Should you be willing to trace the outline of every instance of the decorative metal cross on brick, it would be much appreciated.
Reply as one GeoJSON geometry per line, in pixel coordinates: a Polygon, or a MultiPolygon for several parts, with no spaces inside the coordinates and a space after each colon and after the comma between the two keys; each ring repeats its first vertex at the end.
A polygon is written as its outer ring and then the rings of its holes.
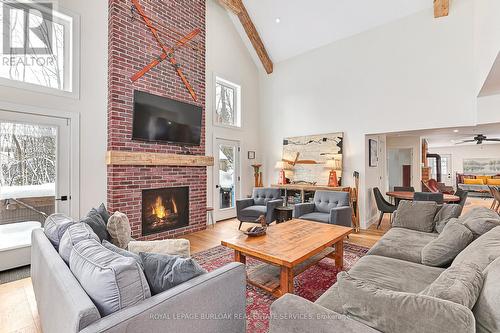
{"type": "Polygon", "coordinates": [[[160,30],[152,24],[155,21],[146,15],[138,0],[132,0],[132,13],[137,12],[151,32],[162,51],[161,55],[154,59],[146,66],[131,77],[131,81],[135,82],[153,68],[162,62],[162,61],[167,59],[176,71],[195,102],[198,99],[192,87],[183,73],[180,65],[174,56],[175,50],[187,44],[202,31],[199,28],[195,29],[188,34],[177,40],[176,44],[172,47],[167,47],[160,38],[159,34],[160,30]]]}

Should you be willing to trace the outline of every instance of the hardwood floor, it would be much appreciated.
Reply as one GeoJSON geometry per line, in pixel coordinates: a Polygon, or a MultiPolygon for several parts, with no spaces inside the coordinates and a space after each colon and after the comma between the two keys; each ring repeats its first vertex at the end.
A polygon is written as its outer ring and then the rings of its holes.
{"type": "MultiPolygon", "coordinates": [[[[0,285],[0,333],[42,332],[38,314],[30,277],[28,278],[5,284],[0,285]]],[[[218,222],[214,227],[208,227],[208,229],[187,235],[184,237],[190,240],[192,253],[203,251],[211,248],[220,245],[221,239],[239,235],[238,226],[239,222],[233,219],[218,222]]],[[[367,247],[372,247],[390,227],[389,219],[389,215],[386,215],[379,230],[373,225],[366,230],[361,230],[360,233],[350,235],[348,242],[367,247]]],[[[486,199],[470,198],[464,208],[464,212],[475,206],[484,206],[489,208],[491,204],[491,199],[486,199]]],[[[254,225],[254,224],[243,223],[242,229],[254,225]]]]}

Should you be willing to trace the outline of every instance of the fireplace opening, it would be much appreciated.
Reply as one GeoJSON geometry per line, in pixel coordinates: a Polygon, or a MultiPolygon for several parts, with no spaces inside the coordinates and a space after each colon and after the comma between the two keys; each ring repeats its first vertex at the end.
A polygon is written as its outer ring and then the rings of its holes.
{"type": "Polygon", "coordinates": [[[157,233],[184,227],[189,225],[189,187],[173,187],[157,189],[142,190],[142,234],[143,236],[157,233]]]}

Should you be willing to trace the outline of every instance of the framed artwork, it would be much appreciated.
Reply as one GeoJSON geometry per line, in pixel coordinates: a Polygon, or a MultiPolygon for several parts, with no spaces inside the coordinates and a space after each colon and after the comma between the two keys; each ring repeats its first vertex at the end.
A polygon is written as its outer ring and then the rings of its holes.
{"type": "Polygon", "coordinates": [[[378,143],[377,141],[373,139],[369,139],[369,167],[377,167],[378,165],[378,143]]]}
{"type": "Polygon", "coordinates": [[[494,175],[500,173],[500,158],[477,158],[473,159],[463,159],[463,171],[465,174],[488,175],[494,175]]]}
{"type": "Polygon", "coordinates": [[[255,159],[256,153],[255,151],[248,151],[248,159],[252,160],[255,159]]]}
{"type": "MultiPolygon", "coordinates": [[[[327,161],[334,159],[342,163],[343,145],[343,132],[334,133],[291,137],[284,138],[283,143],[282,161],[287,163],[291,170],[287,170],[287,177],[294,182],[304,182],[312,184],[324,185],[329,183],[329,174],[331,169],[327,168],[327,161]]],[[[338,177],[341,177],[341,170],[337,170],[338,177]]]]}

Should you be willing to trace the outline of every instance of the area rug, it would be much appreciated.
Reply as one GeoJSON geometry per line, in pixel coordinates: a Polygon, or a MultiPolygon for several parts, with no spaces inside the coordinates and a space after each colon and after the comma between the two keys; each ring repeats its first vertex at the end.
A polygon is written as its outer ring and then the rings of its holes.
{"type": "MultiPolygon", "coordinates": [[[[295,294],[314,302],[321,295],[331,286],[336,282],[336,277],[339,271],[335,266],[333,259],[325,258],[314,265],[294,278],[294,286],[295,294]]],[[[269,310],[271,303],[277,298],[255,287],[247,284],[247,307],[246,311],[247,319],[247,332],[256,333],[263,333],[268,332],[269,320],[269,310]]],[[[211,271],[233,261],[234,251],[223,246],[218,246],[208,250],[197,253],[192,256],[198,263],[208,271],[211,271]]],[[[344,270],[349,270],[355,262],[367,253],[368,248],[363,247],[347,243],[344,244],[344,270]]],[[[248,270],[262,263],[252,258],[247,258],[246,264],[248,270]]]]}

